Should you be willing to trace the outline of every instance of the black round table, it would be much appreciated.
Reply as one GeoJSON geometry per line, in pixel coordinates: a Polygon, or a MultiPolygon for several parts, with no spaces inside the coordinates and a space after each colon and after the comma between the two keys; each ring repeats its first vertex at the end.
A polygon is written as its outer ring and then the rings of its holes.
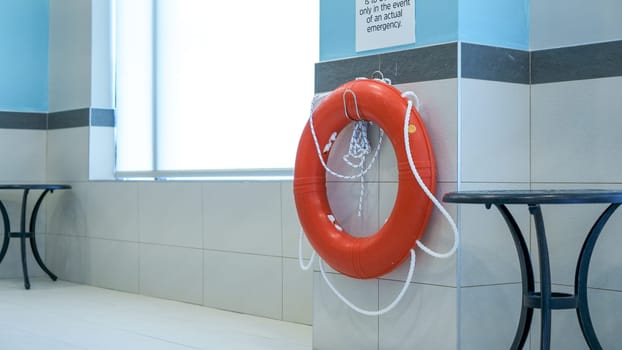
{"type": "Polygon", "coordinates": [[[70,189],[72,186],[60,184],[0,184],[0,190],[23,190],[22,196],[20,220],[20,231],[11,231],[11,227],[8,214],[5,206],[0,199],[0,213],[2,217],[4,225],[4,238],[0,254],[0,264],[4,258],[8,249],[10,238],[19,238],[21,245],[21,257],[24,281],[25,288],[30,290],[30,284],[26,260],[26,250],[25,239],[29,238],[31,249],[35,260],[42,269],[54,282],[57,278],[44,264],[39,254],[35,238],[35,225],[40,206],[44,198],[47,194],[56,190],[70,189]],[[29,191],[38,190],[42,191],[37,200],[30,215],[29,230],[26,230],[26,215],[29,191]]]}
{"type": "Polygon", "coordinates": [[[590,349],[602,349],[594,330],[589,312],[587,296],[587,280],[590,261],[597,240],[605,224],[622,202],[622,191],[599,190],[504,190],[502,191],[462,191],[447,193],[443,198],[443,202],[467,204],[483,204],[489,209],[494,205],[505,220],[515,244],[519,259],[522,283],[522,305],[520,319],[511,349],[519,349],[523,347],[529,332],[534,309],[540,309],[542,319],[540,349],[550,349],[551,323],[551,311],[559,309],[575,309],[583,335],[590,349]],[[546,204],[592,204],[595,203],[605,203],[609,204],[594,224],[585,239],[577,261],[573,294],[553,292],[551,286],[551,278],[549,256],[542,211],[539,205],[546,204]],[[534,219],[538,248],[541,289],[538,293],[534,289],[534,272],[527,245],[516,221],[506,206],[510,204],[526,204],[534,219]]]}

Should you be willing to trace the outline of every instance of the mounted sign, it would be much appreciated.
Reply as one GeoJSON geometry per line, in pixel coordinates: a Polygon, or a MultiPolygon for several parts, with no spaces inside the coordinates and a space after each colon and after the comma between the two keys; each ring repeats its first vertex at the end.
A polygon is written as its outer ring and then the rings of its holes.
{"type": "Polygon", "coordinates": [[[356,0],[356,52],[401,45],[415,43],[415,0],[356,0]]]}

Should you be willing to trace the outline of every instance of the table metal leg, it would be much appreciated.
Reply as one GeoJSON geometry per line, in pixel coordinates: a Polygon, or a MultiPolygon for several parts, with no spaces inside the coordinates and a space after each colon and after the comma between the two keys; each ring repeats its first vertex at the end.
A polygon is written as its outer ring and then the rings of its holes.
{"type": "Polygon", "coordinates": [[[24,284],[26,289],[30,289],[30,285],[27,266],[26,256],[25,241],[26,237],[25,224],[25,218],[26,214],[27,200],[29,189],[25,189],[23,194],[22,201],[20,223],[20,240],[21,254],[22,266],[23,270],[24,284]]]}
{"type": "Polygon", "coordinates": [[[591,229],[584,243],[579,256],[576,269],[575,280],[575,286],[574,291],[577,298],[577,314],[582,332],[591,350],[601,350],[602,348],[598,340],[593,327],[589,311],[587,296],[587,285],[589,266],[594,247],[601,232],[605,224],[620,205],[618,202],[609,206],[600,216],[591,229]]]}
{"type": "Polygon", "coordinates": [[[552,291],[551,282],[550,264],[549,259],[548,248],[545,231],[542,213],[540,206],[536,204],[529,204],[529,210],[534,218],[538,247],[540,274],[541,291],[540,294],[541,321],[541,337],[540,342],[542,350],[546,350],[550,349],[551,333],[551,303],[553,295],[552,291]]]}
{"type": "Polygon", "coordinates": [[[4,229],[4,237],[2,247],[0,251],[0,263],[1,263],[5,256],[7,252],[9,244],[10,236],[10,224],[8,214],[6,209],[1,200],[0,202],[0,212],[2,216],[3,223],[4,229]]]}
{"type": "Polygon", "coordinates": [[[35,238],[35,231],[36,221],[39,209],[42,202],[46,194],[52,190],[44,190],[38,199],[33,209],[30,220],[30,240],[31,248],[34,257],[36,261],[41,268],[53,281],[57,281],[57,276],[55,275],[47,268],[39,254],[35,238]]]}
{"type": "Polygon", "coordinates": [[[521,349],[524,345],[528,336],[533,315],[533,309],[526,305],[527,296],[534,292],[534,275],[528,247],[525,241],[521,231],[515,219],[505,205],[495,205],[504,219],[508,227],[514,242],[518,256],[520,265],[522,285],[522,300],[521,313],[516,333],[510,349],[514,350],[521,349]]]}

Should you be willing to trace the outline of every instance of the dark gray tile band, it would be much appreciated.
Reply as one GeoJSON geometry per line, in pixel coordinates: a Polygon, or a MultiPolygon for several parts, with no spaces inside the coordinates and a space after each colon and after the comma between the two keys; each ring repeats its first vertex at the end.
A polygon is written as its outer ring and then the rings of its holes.
{"type": "Polygon", "coordinates": [[[22,129],[39,130],[43,130],[47,129],[47,113],[15,112],[4,112],[0,111],[0,129],[22,129]]]}
{"type": "Polygon", "coordinates": [[[465,43],[461,43],[461,77],[485,80],[525,84],[529,84],[530,80],[530,61],[529,52],[525,51],[465,43]]]}
{"type": "Polygon", "coordinates": [[[391,79],[392,83],[396,84],[457,78],[457,66],[458,58],[457,43],[446,44],[419,48],[391,53],[381,54],[380,57],[381,64],[380,69],[387,78],[391,79]]]}
{"type": "Polygon", "coordinates": [[[330,91],[342,84],[358,77],[369,76],[380,67],[380,61],[378,55],[372,55],[334,61],[320,62],[315,65],[315,93],[330,91]]]}
{"type": "Polygon", "coordinates": [[[531,82],[534,84],[600,78],[618,76],[622,76],[622,40],[602,43],[592,44],[554,49],[533,51],[531,54],[532,66],[532,78],[531,82]]]}
{"type": "Polygon", "coordinates": [[[81,109],[49,113],[41,113],[19,112],[0,111],[0,129],[26,129],[35,130],[58,129],[89,126],[108,127],[115,127],[115,113],[113,109],[87,108],[81,109]]]}
{"type": "Polygon", "coordinates": [[[315,93],[330,91],[342,84],[358,77],[371,77],[372,73],[378,70],[382,71],[385,77],[391,79],[393,84],[445,79],[457,77],[457,43],[449,43],[440,45],[418,48],[402,51],[317,63],[315,67],[315,93]]]}
{"type": "Polygon", "coordinates": [[[90,116],[90,109],[86,108],[80,109],[72,110],[50,113],[48,116],[48,129],[52,130],[55,129],[60,129],[78,127],[89,126],[90,116]]]}

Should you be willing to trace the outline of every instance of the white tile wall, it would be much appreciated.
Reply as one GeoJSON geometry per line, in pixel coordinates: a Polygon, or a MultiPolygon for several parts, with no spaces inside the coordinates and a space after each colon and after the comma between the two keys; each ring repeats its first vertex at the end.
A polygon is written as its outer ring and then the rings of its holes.
{"type": "Polygon", "coordinates": [[[205,184],[203,188],[204,209],[203,214],[205,218],[204,235],[205,248],[216,250],[233,251],[274,256],[282,256],[281,242],[281,185],[277,182],[245,182],[221,183],[215,182],[205,184]]]}
{"type": "Polygon", "coordinates": [[[115,165],[115,157],[116,153],[115,144],[115,128],[109,127],[90,127],[89,144],[89,180],[113,180],[115,177],[114,173],[115,165]]]}
{"type": "MultiPolygon", "coordinates": [[[[593,326],[603,349],[614,349],[619,346],[620,332],[622,325],[622,320],[619,316],[622,311],[622,293],[619,288],[616,290],[588,289],[588,300],[593,326]]],[[[567,330],[563,330],[564,334],[567,330]]]]}
{"type": "Polygon", "coordinates": [[[622,13],[622,3],[616,0],[595,0],[588,3],[580,0],[533,0],[529,2],[530,8],[530,46],[532,50],[544,49],[585,44],[615,40],[620,40],[622,36],[619,14],[622,13]]]}
{"type": "Polygon", "coordinates": [[[140,264],[140,290],[141,294],[198,304],[203,304],[203,253],[201,249],[148,244],[140,244],[139,250],[140,264]]]}
{"type": "MultiPolygon", "coordinates": [[[[588,286],[608,290],[622,291],[622,279],[618,278],[612,278],[612,276],[620,276],[622,273],[622,266],[620,263],[620,257],[618,248],[622,246],[622,235],[618,234],[622,231],[622,208],[618,208],[616,212],[610,219],[601,234],[593,252],[588,278],[588,286]]],[[[589,217],[589,221],[595,220],[595,217],[589,217]]]]}
{"type": "Polygon", "coordinates": [[[622,101],[619,88],[622,83],[622,76],[613,78],[593,79],[547,84],[540,84],[532,86],[532,142],[532,181],[537,182],[614,183],[622,181],[622,163],[617,161],[622,144],[622,140],[619,136],[619,131],[622,127],[622,101]]]}
{"type": "Polygon", "coordinates": [[[106,288],[135,293],[139,293],[139,247],[138,243],[99,239],[92,238],[85,241],[83,248],[86,252],[87,283],[97,286],[106,288]]]}
{"type": "Polygon", "coordinates": [[[88,147],[89,127],[77,127],[73,128],[48,130],[47,135],[47,148],[46,161],[47,177],[46,181],[51,182],[75,182],[86,181],[88,178],[89,162],[88,158],[89,152],[88,147]]]}
{"type": "MultiPolygon", "coordinates": [[[[413,283],[395,310],[379,317],[379,350],[404,350],[418,348],[443,350],[456,348],[458,343],[457,332],[457,289],[423,284],[413,283]]],[[[381,307],[392,302],[403,286],[402,282],[386,281],[380,280],[380,303],[381,307]]]]}
{"type": "MultiPolygon", "coordinates": [[[[313,348],[319,350],[339,349],[344,350],[355,350],[378,349],[378,317],[362,315],[350,309],[340,300],[334,294],[326,284],[319,273],[315,271],[314,275],[313,306],[313,348]]],[[[337,289],[356,305],[364,309],[373,310],[378,310],[378,279],[364,280],[357,280],[348,278],[344,276],[330,273],[328,277],[337,289]]]]}
{"type": "Polygon", "coordinates": [[[29,130],[0,129],[0,170],[0,182],[5,183],[41,182],[45,180],[46,148],[46,131],[29,130]]]}
{"type": "Polygon", "coordinates": [[[529,109],[529,85],[516,84],[469,79],[462,79],[461,91],[462,115],[461,145],[462,155],[461,165],[462,181],[467,182],[529,182],[530,172],[529,134],[530,130],[529,109]]]}
{"type": "Polygon", "coordinates": [[[86,186],[86,203],[85,207],[87,220],[86,231],[87,236],[91,237],[115,240],[130,241],[135,242],[139,241],[139,226],[138,183],[92,182],[86,186]]]}
{"type": "Polygon", "coordinates": [[[304,271],[300,268],[298,259],[283,258],[283,320],[288,321],[306,324],[311,324],[312,320],[312,308],[313,274],[313,270],[304,271]]]}
{"type": "MultiPolygon", "coordinates": [[[[454,287],[457,285],[456,273],[457,265],[457,254],[445,259],[441,259],[430,256],[420,249],[416,249],[416,265],[414,277],[415,282],[454,287]]],[[[428,226],[424,235],[421,239],[421,242],[436,252],[443,253],[451,249],[454,243],[454,235],[449,223],[447,221],[437,209],[433,209],[428,226]]],[[[396,269],[381,278],[400,281],[404,281],[407,277],[410,264],[408,259],[396,269]]],[[[440,200],[444,194],[451,191],[455,191],[456,184],[440,183],[437,187],[436,197],[440,200]]],[[[381,195],[381,212],[380,216],[383,218],[387,216],[388,211],[392,209],[393,204],[384,201],[381,195]]],[[[457,219],[457,209],[456,205],[449,204],[442,204],[455,222],[457,219]]],[[[393,185],[384,183],[380,185],[383,190],[386,188],[395,189],[393,185]]]]}
{"type": "MultiPolygon", "coordinates": [[[[78,236],[84,236],[87,232],[87,209],[89,185],[85,183],[69,183],[73,187],[68,190],[58,190],[48,194],[43,204],[46,209],[40,216],[46,215],[47,225],[42,231],[48,233],[78,236]]],[[[108,206],[106,213],[112,208],[108,206]]],[[[95,216],[95,213],[90,214],[95,216]]],[[[98,219],[94,217],[93,220],[98,219]]]]}
{"type": "Polygon", "coordinates": [[[142,242],[197,248],[203,248],[202,195],[201,187],[194,183],[173,182],[169,183],[147,183],[139,183],[139,202],[138,209],[140,240],[142,242]]]}
{"type": "MultiPolygon", "coordinates": [[[[484,205],[461,205],[461,278],[463,286],[476,286],[519,282],[521,278],[518,258],[515,246],[507,225],[498,210],[494,206],[487,210],[484,205]]],[[[526,205],[510,205],[508,207],[518,224],[528,245],[530,241],[530,219],[528,210],[526,205]]],[[[503,190],[516,189],[528,189],[530,184],[488,183],[465,183],[461,189],[466,190],[474,190],[497,189],[503,190]]]]}
{"type": "Polygon", "coordinates": [[[90,251],[86,249],[88,240],[84,237],[66,235],[46,234],[45,257],[45,263],[48,268],[61,279],[78,283],[92,283],[92,277],[90,271],[90,251]]]}
{"type": "MultiPolygon", "coordinates": [[[[294,258],[298,258],[298,245],[301,227],[298,221],[292,186],[294,184],[290,181],[285,181],[281,183],[281,209],[282,231],[282,248],[284,257],[294,258]]],[[[310,257],[312,251],[311,247],[306,240],[303,240],[303,257],[310,257]]]]}
{"type": "MultiPolygon", "coordinates": [[[[419,112],[428,132],[437,164],[437,181],[442,182],[456,182],[458,172],[457,168],[458,160],[458,107],[457,103],[458,93],[458,79],[452,79],[440,80],[396,85],[402,91],[414,91],[420,99],[421,104],[419,112]]],[[[392,169],[392,166],[382,164],[382,171],[392,169]]]]}
{"type": "Polygon", "coordinates": [[[204,304],[207,306],[242,312],[277,319],[282,319],[283,288],[282,257],[277,257],[256,255],[240,253],[204,250],[204,304]]]}
{"type": "MultiPolygon", "coordinates": [[[[50,269],[62,279],[104,287],[182,301],[203,304],[219,308],[307,324],[311,322],[311,302],[312,272],[303,272],[298,266],[297,256],[298,230],[282,237],[282,227],[298,227],[291,191],[291,182],[255,183],[232,183],[178,182],[172,183],[112,182],[74,182],[71,190],[57,191],[45,200],[49,232],[44,236],[50,241],[43,250],[50,269]],[[203,247],[204,224],[209,220],[220,222],[222,230],[212,231],[213,236],[230,234],[228,246],[223,244],[215,250],[203,247]],[[236,192],[249,200],[236,208],[246,213],[241,221],[238,212],[228,210],[233,204],[217,204],[231,202],[229,195],[236,192]],[[281,240],[290,242],[290,259],[284,259],[281,250],[281,240]],[[236,252],[236,241],[251,240],[241,245],[251,252],[244,254],[236,252]],[[238,294],[232,293],[230,287],[232,283],[238,287],[238,294]],[[204,201],[208,203],[214,211],[204,210],[204,201]],[[269,217],[267,226],[262,220],[269,217]]],[[[15,264],[5,264],[17,276],[21,271],[15,259],[15,264]]],[[[11,208],[11,216],[17,215],[16,209],[11,208]]],[[[304,253],[311,255],[308,247],[304,253]]],[[[12,196],[12,202],[20,199],[12,196]]]]}
{"type": "Polygon", "coordinates": [[[460,326],[461,330],[460,349],[465,350],[496,349],[509,349],[514,337],[520,316],[521,300],[521,284],[503,284],[490,286],[461,288],[460,313],[460,326]]]}

